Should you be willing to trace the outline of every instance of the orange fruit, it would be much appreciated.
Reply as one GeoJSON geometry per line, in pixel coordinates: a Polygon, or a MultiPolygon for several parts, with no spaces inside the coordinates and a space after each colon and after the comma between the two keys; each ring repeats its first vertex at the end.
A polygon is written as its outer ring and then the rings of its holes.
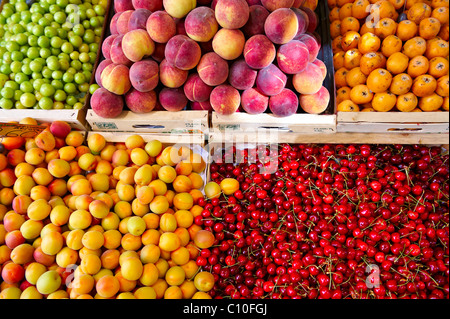
{"type": "Polygon", "coordinates": [[[382,39],[384,39],[390,35],[395,35],[396,33],[397,28],[397,24],[393,19],[389,18],[383,18],[376,24],[375,29],[375,34],[381,38],[382,39]]]}
{"type": "Polygon", "coordinates": [[[337,109],[338,112],[359,112],[360,110],[359,106],[352,101],[350,100],[345,100],[338,104],[337,109]]]}
{"type": "Polygon", "coordinates": [[[330,35],[332,39],[334,39],[339,36],[341,35],[341,20],[334,20],[330,25],[330,35]]]}
{"type": "Polygon", "coordinates": [[[401,39],[402,41],[406,41],[416,36],[418,32],[418,26],[413,22],[409,20],[404,20],[400,22],[399,22],[396,33],[397,37],[401,39]]]}
{"type": "Polygon", "coordinates": [[[352,16],[360,20],[365,19],[369,14],[369,10],[366,9],[370,6],[370,2],[367,0],[357,0],[359,1],[354,2],[352,8],[352,16]]]}
{"type": "Polygon", "coordinates": [[[342,20],[347,17],[351,17],[352,15],[352,9],[353,3],[351,2],[349,2],[340,7],[339,14],[339,19],[342,20]]]}
{"type": "Polygon", "coordinates": [[[355,67],[347,72],[346,77],[346,82],[348,87],[352,88],[356,86],[361,84],[365,84],[367,80],[367,76],[363,73],[359,67],[355,67]]]}
{"type": "Polygon", "coordinates": [[[393,93],[397,95],[401,95],[405,94],[409,92],[412,86],[413,82],[412,78],[407,74],[406,73],[402,73],[397,75],[393,78],[390,88],[388,89],[393,93]]]}
{"type": "Polygon", "coordinates": [[[348,86],[346,80],[346,76],[349,71],[349,70],[343,67],[342,67],[335,72],[335,83],[337,88],[348,86]]]}
{"type": "Polygon", "coordinates": [[[375,15],[379,15],[377,16],[381,19],[388,18],[395,20],[397,20],[398,16],[398,14],[393,4],[386,0],[382,0],[377,2],[370,8],[370,14],[375,15]]]}
{"type": "Polygon", "coordinates": [[[341,44],[343,50],[346,51],[355,48],[357,48],[359,43],[360,37],[361,37],[359,33],[355,31],[349,31],[344,34],[343,35],[342,41],[341,44]]]}
{"type": "Polygon", "coordinates": [[[340,9],[339,7],[335,7],[331,9],[329,16],[329,21],[332,22],[336,20],[339,20],[339,13],[340,9]]]}
{"type": "Polygon", "coordinates": [[[409,63],[409,58],[404,54],[400,52],[397,52],[393,54],[387,59],[387,65],[386,67],[388,71],[395,75],[402,73],[406,70],[407,70],[409,63]]]}
{"type": "Polygon", "coordinates": [[[345,52],[344,57],[344,67],[350,70],[351,69],[358,67],[359,67],[362,55],[359,50],[355,48],[356,49],[352,49],[345,52]]]}
{"type": "Polygon", "coordinates": [[[414,110],[417,107],[418,103],[418,98],[412,93],[411,92],[398,96],[396,104],[397,111],[398,110],[402,112],[410,112],[414,110]]]}
{"type": "Polygon", "coordinates": [[[375,93],[379,93],[386,92],[389,88],[392,82],[392,76],[390,72],[384,69],[380,68],[375,70],[370,73],[367,79],[367,85],[371,91],[375,93]]]}
{"type": "Polygon", "coordinates": [[[343,52],[344,50],[342,48],[342,38],[344,38],[340,35],[333,39],[332,40],[332,49],[333,53],[343,52]]]}
{"type": "Polygon", "coordinates": [[[448,9],[449,5],[449,0],[432,0],[430,5],[432,5],[430,6],[434,8],[443,7],[447,7],[448,9]]]}
{"type": "Polygon", "coordinates": [[[405,4],[406,0],[389,0],[390,3],[394,6],[395,10],[399,10],[403,8],[405,4]]]}
{"type": "Polygon", "coordinates": [[[410,60],[407,72],[412,78],[415,78],[421,75],[423,75],[427,73],[429,69],[429,60],[424,56],[420,55],[415,57],[410,60]]]}
{"type": "Polygon", "coordinates": [[[386,58],[379,52],[371,52],[362,56],[360,62],[360,66],[361,70],[365,75],[369,75],[370,73],[376,69],[380,68],[384,68],[386,65],[386,58]]]}
{"type": "Polygon", "coordinates": [[[449,111],[450,103],[450,99],[447,95],[447,97],[444,97],[444,101],[442,107],[443,110],[447,112],[449,111]]]}
{"type": "Polygon", "coordinates": [[[437,79],[445,75],[448,75],[449,71],[449,61],[446,59],[442,57],[436,57],[430,60],[430,64],[428,72],[428,74],[432,75],[433,77],[437,79]]]}
{"type": "Polygon", "coordinates": [[[371,33],[375,33],[375,23],[369,22],[362,24],[360,31],[360,35],[363,35],[370,32],[371,33]]]}
{"type": "Polygon", "coordinates": [[[381,46],[381,51],[386,58],[388,58],[393,54],[402,50],[403,44],[402,40],[395,35],[390,35],[384,39],[381,46]]]}
{"type": "Polygon", "coordinates": [[[425,112],[433,112],[437,111],[442,107],[444,102],[444,98],[439,95],[435,93],[431,93],[433,94],[426,96],[419,99],[419,103],[418,105],[421,110],[425,112]]]}
{"type": "Polygon", "coordinates": [[[441,24],[439,20],[435,18],[430,17],[422,20],[419,25],[419,35],[423,38],[427,40],[429,40],[435,38],[439,33],[441,28],[441,24]]]}
{"type": "Polygon", "coordinates": [[[437,80],[437,84],[436,93],[443,97],[449,97],[449,76],[448,74],[441,77],[437,80]]]}
{"type": "Polygon", "coordinates": [[[340,33],[343,35],[349,31],[352,31],[359,32],[360,28],[360,24],[359,20],[353,17],[347,17],[341,20],[340,33]]]}
{"type": "Polygon", "coordinates": [[[359,105],[370,103],[372,100],[374,95],[370,90],[365,84],[361,84],[352,88],[350,92],[350,99],[355,103],[359,105]]]}
{"type": "Polygon", "coordinates": [[[446,41],[438,38],[434,38],[434,39],[428,41],[426,45],[426,47],[425,56],[430,60],[436,57],[448,57],[449,53],[449,43],[446,41]]]}
{"type": "Polygon", "coordinates": [[[328,7],[331,8],[335,8],[337,5],[337,0],[327,0],[328,7]]]}
{"type": "Polygon", "coordinates": [[[364,54],[371,52],[375,52],[379,50],[381,46],[381,41],[379,37],[374,34],[370,32],[369,32],[362,35],[361,36],[360,40],[358,44],[358,48],[361,53],[364,54]]]}
{"type": "Polygon", "coordinates": [[[390,92],[382,92],[380,93],[376,93],[373,98],[372,102],[372,106],[376,111],[381,112],[388,112],[392,110],[395,106],[397,102],[397,96],[394,94],[390,92]]]}
{"type": "Polygon", "coordinates": [[[439,8],[435,8],[432,12],[431,17],[437,19],[441,24],[442,25],[449,23],[449,8],[447,7],[437,7],[439,8]]]}
{"type": "Polygon", "coordinates": [[[450,28],[449,23],[447,23],[441,26],[441,28],[440,33],[439,31],[438,37],[442,39],[442,40],[449,41],[449,32],[450,28]]]}
{"type": "Polygon", "coordinates": [[[430,95],[434,93],[437,87],[437,82],[435,78],[430,75],[426,74],[425,75],[421,75],[416,78],[413,83],[412,89],[411,89],[414,94],[419,97],[425,97],[430,95]]]}
{"type": "Polygon", "coordinates": [[[419,2],[415,4],[410,8],[409,9],[407,13],[407,18],[412,21],[418,25],[422,20],[427,18],[431,16],[432,10],[431,6],[427,4],[422,2],[419,2]]]}
{"type": "Polygon", "coordinates": [[[411,59],[417,56],[424,55],[427,49],[427,41],[424,39],[420,37],[415,37],[405,42],[403,47],[403,51],[401,51],[411,59]]]}
{"type": "Polygon", "coordinates": [[[429,0],[409,0],[407,1],[406,2],[406,9],[408,10],[412,8],[415,4],[420,3],[424,3],[424,2],[430,6],[431,6],[431,1],[429,0]]]}
{"type": "Polygon", "coordinates": [[[338,104],[345,100],[347,100],[351,99],[350,92],[351,94],[351,88],[346,86],[339,88],[336,92],[336,104],[338,104]]]}
{"type": "Polygon", "coordinates": [[[344,67],[345,59],[345,53],[344,51],[340,51],[340,52],[335,53],[333,57],[334,69],[337,70],[343,67],[344,67]]]}

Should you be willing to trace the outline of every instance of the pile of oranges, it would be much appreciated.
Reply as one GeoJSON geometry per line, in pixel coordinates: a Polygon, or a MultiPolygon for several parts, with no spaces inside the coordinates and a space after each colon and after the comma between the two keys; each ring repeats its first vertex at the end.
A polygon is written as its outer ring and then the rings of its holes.
{"type": "Polygon", "coordinates": [[[449,111],[449,0],[328,0],[331,38],[334,56],[335,80],[337,92],[337,112],[387,112],[391,111],[410,112],[426,112],[449,111]]]}

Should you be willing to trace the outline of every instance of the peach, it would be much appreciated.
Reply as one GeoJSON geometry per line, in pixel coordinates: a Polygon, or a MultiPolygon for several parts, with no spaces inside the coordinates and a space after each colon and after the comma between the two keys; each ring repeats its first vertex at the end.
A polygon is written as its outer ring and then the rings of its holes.
{"type": "Polygon", "coordinates": [[[254,86],[258,72],[248,66],[244,59],[241,59],[236,61],[232,64],[230,68],[229,77],[228,82],[234,87],[239,90],[246,90],[254,86]]]}
{"type": "Polygon", "coordinates": [[[102,87],[101,78],[101,74],[105,67],[114,62],[108,58],[103,60],[98,64],[98,65],[95,72],[95,80],[97,84],[101,87],[102,87]]]}
{"type": "Polygon", "coordinates": [[[111,45],[110,52],[110,59],[111,59],[113,63],[122,64],[127,66],[131,66],[132,62],[125,55],[122,48],[123,39],[124,35],[122,34],[116,37],[113,41],[111,45]]]}
{"type": "Polygon", "coordinates": [[[159,82],[159,68],[158,64],[154,61],[150,59],[144,59],[146,60],[139,61],[135,63],[130,67],[129,74],[130,81],[132,86],[137,90],[141,92],[148,92],[154,90],[157,86],[159,82]]]}
{"type": "Polygon", "coordinates": [[[219,26],[217,21],[215,17],[215,11],[208,7],[204,6],[200,6],[192,10],[186,17],[184,22],[186,34],[192,39],[198,42],[207,42],[211,40],[215,35],[218,30],[219,26]]]}
{"type": "Polygon", "coordinates": [[[305,69],[309,62],[310,57],[308,49],[306,45],[302,41],[294,40],[280,46],[278,50],[277,57],[278,66],[284,73],[289,74],[295,74],[300,72],[305,69]]]}
{"type": "Polygon", "coordinates": [[[182,86],[186,81],[188,77],[189,73],[187,70],[182,70],[176,67],[171,64],[165,59],[160,63],[159,70],[159,77],[161,82],[165,87],[172,88],[178,88],[182,86]]]}
{"type": "Polygon", "coordinates": [[[117,30],[118,34],[122,35],[126,34],[129,30],[128,25],[129,27],[129,21],[131,16],[134,11],[134,9],[130,10],[127,10],[122,12],[120,16],[118,17],[117,22],[117,30]]]}
{"type": "Polygon", "coordinates": [[[191,105],[191,109],[193,110],[208,111],[212,111],[213,109],[211,104],[209,100],[202,102],[192,102],[191,105]]]}
{"type": "Polygon", "coordinates": [[[122,50],[124,54],[129,60],[133,62],[137,62],[143,59],[152,55],[155,49],[155,45],[153,41],[150,37],[147,31],[142,29],[136,29],[128,32],[123,36],[122,43],[122,50]]]}
{"type": "Polygon", "coordinates": [[[304,34],[307,30],[309,26],[309,19],[308,15],[302,10],[294,7],[290,9],[296,14],[298,23],[298,29],[296,37],[294,39],[302,34],[304,34]]]}
{"type": "MultiPolygon", "coordinates": [[[[28,207],[32,202],[32,200],[29,196],[25,195],[19,195],[15,197],[12,202],[12,208],[16,214],[25,215],[27,211],[28,207]]],[[[4,225],[4,221],[3,219],[3,223],[4,225]]]]}
{"type": "Polygon", "coordinates": [[[71,128],[69,124],[67,122],[63,121],[56,120],[51,123],[49,128],[51,133],[56,137],[65,139],[70,132],[71,132],[71,128]]]}
{"type": "Polygon", "coordinates": [[[256,69],[262,69],[268,66],[275,60],[276,54],[276,49],[272,41],[266,36],[262,34],[258,34],[260,35],[255,35],[248,39],[244,47],[244,58],[246,62],[251,68],[256,69]]]}
{"type": "Polygon", "coordinates": [[[319,23],[319,18],[316,12],[315,12],[310,8],[305,6],[301,6],[300,9],[306,13],[308,17],[308,21],[309,21],[307,30],[305,30],[309,32],[313,32],[316,30],[319,23]]]}
{"type": "Polygon", "coordinates": [[[180,69],[185,70],[191,70],[197,66],[201,58],[201,49],[198,43],[186,36],[182,35],[176,35],[169,40],[166,46],[165,51],[165,56],[168,62],[180,69]]]}
{"type": "Polygon", "coordinates": [[[48,255],[56,255],[62,248],[64,244],[64,240],[62,234],[56,231],[49,231],[46,235],[42,237],[41,246],[43,253],[44,253],[48,255]]]}
{"type": "Polygon", "coordinates": [[[264,25],[267,18],[269,14],[269,12],[266,8],[261,5],[251,5],[249,9],[249,18],[245,26],[241,29],[247,37],[251,37],[258,34],[264,34],[264,25]]]}
{"type": "Polygon", "coordinates": [[[319,66],[312,63],[309,63],[307,67],[302,71],[298,73],[293,76],[293,85],[296,91],[301,94],[314,94],[318,92],[322,86],[323,82],[323,75],[322,71],[319,66]]]}
{"type": "Polygon", "coordinates": [[[299,101],[297,95],[291,90],[287,89],[283,89],[281,93],[277,95],[270,97],[269,103],[269,107],[272,113],[273,114],[278,117],[287,117],[297,113],[299,101]]]}
{"type": "Polygon", "coordinates": [[[146,30],[146,24],[149,17],[152,13],[153,12],[149,10],[144,8],[140,8],[135,10],[134,11],[131,15],[128,23],[128,27],[129,31],[133,30],[140,29],[146,30]]]}
{"type": "Polygon", "coordinates": [[[150,36],[152,40],[158,43],[167,43],[172,37],[176,35],[176,24],[174,19],[167,12],[163,11],[156,11],[151,14],[146,23],[146,29],[150,36]]]}
{"type": "Polygon", "coordinates": [[[306,46],[309,52],[309,62],[312,62],[317,59],[317,57],[319,53],[321,47],[317,40],[312,36],[308,34],[303,34],[297,37],[296,36],[296,40],[303,42],[306,46]]]}
{"type": "Polygon", "coordinates": [[[256,88],[249,88],[242,93],[242,106],[245,111],[250,114],[259,114],[264,113],[267,109],[269,105],[269,97],[263,94],[256,88]]]}
{"type": "Polygon", "coordinates": [[[114,118],[118,116],[122,113],[124,104],[122,96],[114,94],[103,88],[98,88],[91,97],[90,103],[92,110],[99,116],[105,118],[114,118]]]}
{"type": "Polygon", "coordinates": [[[161,62],[165,57],[165,51],[166,43],[159,43],[155,42],[155,50],[151,57],[152,57],[152,59],[158,62],[161,62]]]}
{"type": "Polygon", "coordinates": [[[159,96],[159,100],[163,108],[168,111],[175,112],[180,111],[184,109],[188,103],[188,100],[184,94],[183,89],[179,88],[174,89],[170,88],[165,88],[160,91],[159,96]]]}
{"type": "Polygon", "coordinates": [[[261,0],[261,4],[268,10],[272,12],[280,8],[290,8],[293,6],[294,2],[294,0],[261,0]]]}
{"type": "Polygon", "coordinates": [[[165,11],[166,11],[174,18],[184,18],[189,12],[195,8],[197,4],[195,0],[163,0],[163,4],[165,11]]]}
{"type": "Polygon", "coordinates": [[[111,34],[117,34],[118,36],[117,23],[118,19],[122,13],[123,11],[121,12],[116,12],[112,17],[110,23],[110,30],[111,34]]]}
{"type": "Polygon", "coordinates": [[[300,107],[306,112],[310,114],[320,114],[326,111],[329,105],[330,99],[330,93],[326,87],[322,86],[320,90],[316,93],[311,95],[305,94],[301,95],[299,99],[300,107]]]}
{"type": "Polygon", "coordinates": [[[5,264],[1,270],[1,276],[4,282],[8,283],[9,284],[16,284],[20,283],[23,279],[25,275],[25,271],[23,266],[12,262],[5,264]]]}
{"type": "Polygon", "coordinates": [[[26,240],[25,239],[21,233],[20,230],[12,230],[14,231],[7,232],[4,239],[5,245],[12,250],[13,249],[19,245],[25,243],[26,240]]]}
{"type": "Polygon", "coordinates": [[[284,44],[294,39],[297,34],[298,30],[298,20],[296,14],[291,9],[287,8],[280,8],[270,13],[265,22],[264,28],[266,36],[274,43],[279,44],[284,44]]]}
{"type": "Polygon", "coordinates": [[[213,88],[205,83],[203,81],[197,73],[192,73],[188,78],[183,87],[184,92],[189,101],[196,102],[204,102],[208,100],[211,92],[213,88]]]}
{"type": "Polygon", "coordinates": [[[109,59],[111,58],[111,54],[110,54],[113,41],[118,37],[118,34],[112,34],[107,37],[106,38],[103,43],[101,48],[103,56],[105,59],[109,59]]]}
{"type": "MultiPolygon", "coordinates": [[[[10,211],[5,214],[3,218],[3,224],[6,231],[7,232],[9,232],[15,230],[19,230],[21,226],[25,221],[25,217],[24,216],[12,211],[10,211]]],[[[21,196],[25,196],[23,195],[18,195],[21,196]]]]}
{"type": "Polygon", "coordinates": [[[141,92],[133,88],[128,92],[127,92],[124,98],[127,106],[132,112],[141,114],[150,112],[154,110],[156,103],[157,97],[155,91],[141,92]]]}
{"type": "Polygon", "coordinates": [[[106,67],[103,71],[101,75],[101,81],[104,88],[110,92],[119,95],[124,95],[129,91],[131,87],[131,83],[129,77],[129,69],[126,65],[116,63],[112,63],[106,67]]]}
{"type": "Polygon", "coordinates": [[[325,80],[328,73],[327,67],[325,63],[322,60],[318,59],[317,59],[312,62],[312,63],[316,65],[321,69],[323,76],[323,80],[325,80]]]}
{"type": "Polygon", "coordinates": [[[221,57],[226,60],[234,60],[238,58],[243,52],[246,40],[244,34],[241,30],[235,29],[236,30],[225,29],[221,28],[215,35],[212,42],[212,46],[215,53],[216,53],[221,57]]]}
{"type": "Polygon", "coordinates": [[[229,73],[229,69],[227,61],[220,57],[217,53],[213,52],[209,52],[203,56],[198,64],[197,69],[198,74],[204,83],[210,86],[217,86],[223,84],[227,80],[229,73]]]}
{"type": "Polygon", "coordinates": [[[40,246],[36,248],[33,254],[33,257],[36,262],[45,266],[50,266],[55,262],[56,256],[51,256],[43,253],[42,249],[40,246]]]}
{"type": "Polygon", "coordinates": [[[134,8],[132,1],[133,0],[118,0],[114,1],[114,11],[117,12],[121,12],[129,10],[133,10],[134,8]]]}
{"type": "Polygon", "coordinates": [[[267,67],[259,71],[256,81],[257,86],[260,91],[267,96],[271,96],[279,94],[285,88],[287,81],[287,77],[278,67],[272,64],[267,67]]]}
{"type": "Polygon", "coordinates": [[[238,29],[243,27],[248,21],[250,13],[249,7],[248,3],[244,0],[219,0],[215,7],[215,16],[217,21],[222,28],[231,29],[238,29]]]}
{"type": "Polygon", "coordinates": [[[211,94],[210,101],[213,108],[216,112],[222,115],[229,115],[235,113],[238,109],[241,103],[241,99],[239,91],[235,88],[228,84],[224,84],[218,86],[214,88],[211,94]]]}

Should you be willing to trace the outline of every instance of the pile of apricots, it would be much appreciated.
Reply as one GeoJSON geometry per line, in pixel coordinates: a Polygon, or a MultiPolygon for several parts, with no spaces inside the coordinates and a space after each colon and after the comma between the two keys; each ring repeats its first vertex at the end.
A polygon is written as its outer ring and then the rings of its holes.
{"type": "MultiPolygon", "coordinates": [[[[211,299],[209,293],[215,282],[213,274],[201,270],[195,261],[200,250],[212,246],[215,239],[213,234],[194,223],[194,219],[204,211],[198,203],[204,199],[203,191],[212,196],[240,188],[235,179],[221,185],[203,182],[207,163],[202,155],[185,146],[165,146],[157,140],[146,141],[139,135],[129,135],[123,143],[110,143],[99,133],[91,133],[86,136],[81,132],[72,130],[66,122],[57,121],[46,125],[43,131],[33,138],[11,137],[0,139],[0,299],[211,299]]],[[[33,119],[26,118],[20,124],[40,125],[33,119]]]]}
{"type": "Polygon", "coordinates": [[[337,110],[344,112],[390,112],[424,112],[449,111],[449,0],[328,0],[331,38],[334,57],[335,78],[337,93],[337,110]]]}

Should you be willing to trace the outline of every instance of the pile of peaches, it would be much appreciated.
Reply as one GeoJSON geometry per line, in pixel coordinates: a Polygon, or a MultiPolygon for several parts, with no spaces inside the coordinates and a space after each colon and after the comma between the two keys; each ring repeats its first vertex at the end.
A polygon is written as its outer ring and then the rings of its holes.
{"type": "Polygon", "coordinates": [[[335,79],[337,91],[337,110],[355,112],[387,112],[391,111],[406,112],[424,112],[449,111],[449,0],[327,0],[330,10],[331,32],[334,57],[335,79]]]}
{"type": "MultiPolygon", "coordinates": [[[[209,298],[208,291],[214,286],[214,278],[211,273],[202,271],[195,261],[201,249],[214,245],[214,235],[193,222],[204,210],[198,203],[204,199],[203,190],[212,196],[239,188],[237,181],[230,179],[221,184],[204,184],[205,161],[201,154],[187,147],[165,146],[156,140],[145,142],[140,135],[130,135],[123,143],[110,143],[100,134],[91,134],[86,138],[80,131],[72,131],[68,123],[57,121],[43,127],[43,131],[33,138],[9,137],[1,138],[0,169],[0,299],[100,299],[104,298],[169,299],[186,299],[209,298]]],[[[35,120],[26,118],[19,123],[37,125],[35,120]]]]}
{"type": "Polygon", "coordinates": [[[316,31],[319,19],[315,11],[319,0],[118,0],[114,3],[115,12],[110,21],[110,32],[102,44],[103,59],[96,70],[95,77],[99,87],[91,97],[91,109],[102,118],[114,118],[120,115],[124,109],[137,113],[147,113],[157,109],[175,112],[186,109],[214,111],[222,115],[244,112],[252,114],[271,113],[279,117],[286,117],[302,111],[308,113],[321,114],[329,107],[330,93],[323,83],[328,72],[325,64],[318,57],[322,42],[316,31]]]}

